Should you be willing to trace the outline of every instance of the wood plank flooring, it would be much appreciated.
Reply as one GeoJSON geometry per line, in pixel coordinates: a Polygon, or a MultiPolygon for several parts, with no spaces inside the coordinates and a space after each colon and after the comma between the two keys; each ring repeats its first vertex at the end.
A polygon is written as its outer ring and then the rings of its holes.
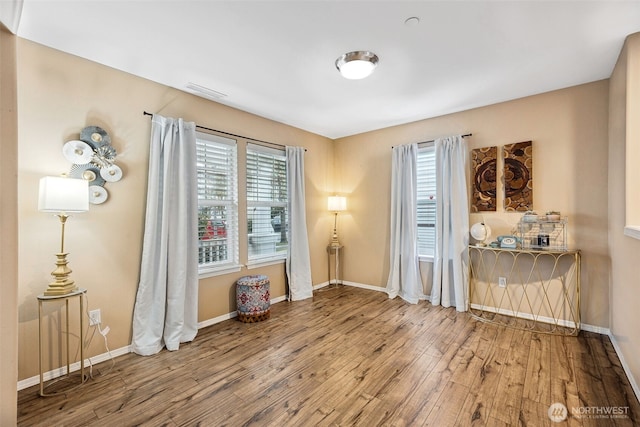
{"type": "MultiPolygon", "coordinates": [[[[583,332],[577,337],[558,337],[514,330],[473,320],[470,316],[424,302],[413,306],[399,299],[389,300],[384,293],[340,286],[315,292],[313,300],[273,304],[271,320],[250,325],[232,319],[201,330],[194,342],[182,345],[179,351],[143,357],[132,354],[118,357],[114,368],[103,375],[96,375],[83,385],[59,396],[40,398],[35,386],[19,392],[18,413],[20,426],[428,426],[640,426],[640,406],[607,336],[583,332]],[[568,407],[567,421],[552,423],[546,412],[555,401],[568,407]],[[615,419],[595,413],[613,407],[627,413],[615,419]]],[[[97,367],[106,371],[109,361],[97,367]]]]}

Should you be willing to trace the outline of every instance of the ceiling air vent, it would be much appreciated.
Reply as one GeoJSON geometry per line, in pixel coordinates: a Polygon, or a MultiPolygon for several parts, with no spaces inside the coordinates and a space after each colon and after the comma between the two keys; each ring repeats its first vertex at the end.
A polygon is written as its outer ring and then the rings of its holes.
{"type": "Polygon", "coordinates": [[[218,100],[227,97],[228,95],[200,85],[193,83],[189,82],[186,87],[192,94],[206,98],[212,100],[218,100]]]}

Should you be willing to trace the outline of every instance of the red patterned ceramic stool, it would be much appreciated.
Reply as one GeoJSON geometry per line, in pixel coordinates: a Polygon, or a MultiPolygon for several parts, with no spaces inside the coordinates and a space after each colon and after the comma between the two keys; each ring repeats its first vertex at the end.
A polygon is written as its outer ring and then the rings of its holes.
{"type": "Polygon", "coordinates": [[[270,283],[269,278],[265,275],[252,275],[239,278],[236,283],[236,296],[238,321],[248,323],[252,323],[270,319],[270,283]]]}

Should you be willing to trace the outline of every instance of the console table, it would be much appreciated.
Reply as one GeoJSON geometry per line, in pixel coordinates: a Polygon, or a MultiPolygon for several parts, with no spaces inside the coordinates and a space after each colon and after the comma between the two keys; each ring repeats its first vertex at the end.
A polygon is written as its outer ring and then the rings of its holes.
{"type": "Polygon", "coordinates": [[[83,305],[83,296],[87,290],[79,288],[65,295],[57,295],[49,296],[42,294],[37,296],[38,301],[39,331],[39,340],[38,344],[39,356],[39,375],[40,387],[39,392],[40,396],[53,396],[57,393],[44,393],[43,355],[42,334],[43,329],[42,324],[43,317],[42,312],[42,307],[44,302],[58,301],[64,301],[65,305],[65,316],[66,328],[64,333],[66,344],[66,376],[70,376],[70,355],[69,336],[70,332],[69,327],[69,301],[74,298],[78,298],[79,302],[79,322],[80,362],[80,369],[81,379],[80,384],[85,383],[84,368],[84,333],[83,316],[84,312],[83,305]]]}
{"type": "Polygon", "coordinates": [[[580,328],[580,250],[553,250],[507,249],[470,245],[469,250],[470,281],[469,286],[470,315],[477,319],[510,327],[543,333],[563,335],[578,335],[580,328]]]}

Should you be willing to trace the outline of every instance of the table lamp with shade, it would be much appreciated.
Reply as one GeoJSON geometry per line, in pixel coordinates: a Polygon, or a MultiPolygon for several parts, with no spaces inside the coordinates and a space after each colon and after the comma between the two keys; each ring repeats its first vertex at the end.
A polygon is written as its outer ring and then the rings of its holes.
{"type": "Polygon", "coordinates": [[[337,217],[339,212],[346,210],[346,197],[342,196],[329,196],[328,199],[328,210],[334,212],[334,226],[332,238],[329,246],[336,247],[340,247],[341,245],[338,239],[337,230],[337,217]]]}
{"type": "Polygon", "coordinates": [[[72,270],[68,267],[67,254],[64,249],[64,240],[65,224],[70,213],[88,212],[89,204],[88,180],[63,177],[44,177],[40,179],[38,211],[54,213],[60,219],[61,227],[61,242],[60,251],[56,255],[56,267],[51,274],[55,280],[50,283],[43,295],[50,296],[64,295],[73,292],[76,288],[74,281],[69,277],[72,270]]]}

